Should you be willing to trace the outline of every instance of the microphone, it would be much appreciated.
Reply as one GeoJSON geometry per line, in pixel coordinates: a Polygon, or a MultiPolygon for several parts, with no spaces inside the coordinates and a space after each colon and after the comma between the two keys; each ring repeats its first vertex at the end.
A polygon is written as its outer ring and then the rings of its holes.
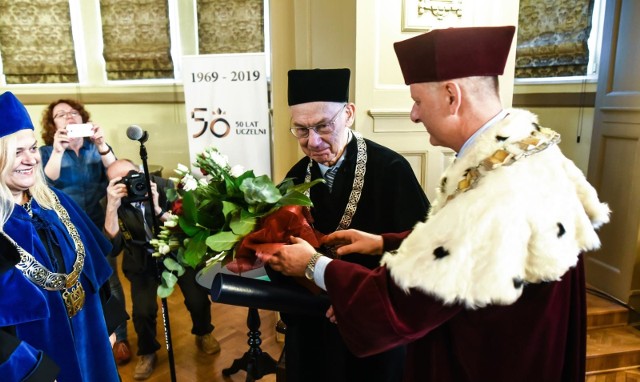
{"type": "Polygon", "coordinates": [[[132,125],[127,128],[126,134],[129,139],[138,141],[141,143],[143,143],[147,141],[149,136],[147,131],[144,131],[140,126],[136,125],[132,125]]]}

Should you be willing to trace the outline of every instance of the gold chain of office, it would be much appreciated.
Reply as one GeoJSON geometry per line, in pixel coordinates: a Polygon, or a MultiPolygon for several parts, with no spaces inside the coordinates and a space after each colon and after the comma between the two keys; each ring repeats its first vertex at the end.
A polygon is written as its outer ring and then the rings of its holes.
{"type": "Polygon", "coordinates": [[[550,129],[546,128],[540,127],[540,131],[537,131],[530,136],[516,142],[511,143],[502,148],[497,150],[490,156],[481,161],[476,167],[468,169],[452,194],[447,197],[447,201],[451,200],[461,193],[463,193],[475,187],[479,180],[489,172],[503,166],[509,166],[519,160],[540,152],[551,146],[559,143],[561,139],[560,134],[550,129]]]}
{"type": "Polygon", "coordinates": [[[26,251],[11,238],[5,234],[19,252],[20,256],[20,262],[14,266],[21,271],[30,281],[48,291],[63,291],[62,295],[67,312],[69,318],[73,317],[81,310],[84,305],[85,299],[85,292],[80,281],[80,276],[84,266],[84,260],[86,255],[84,246],[76,228],[73,224],[66,209],[62,206],[58,198],[54,193],[50,191],[54,201],[54,210],[60,219],[70,235],[74,243],[76,251],[76,259],[73,265],[73,270],[68,274],[51,272],[34,258],[31,254],[26,251]]]}
{"type": "MultiPolygon", "coordinates": [[[[356,139],[357,149],[356,165],[353,184],[346,208],[340,221],[336,231],[348,229],[355,214],[362,192],[366,170],[367,156],[366,142],[360,133],[354,131],[350,131],[356,139]]],[[[311,182],[311,169],[313,162],[310,158],[306,172],[305,183],[311,182]]],[[[309,197],[310,193],[309,188],[304,193],[309,197]]]]}

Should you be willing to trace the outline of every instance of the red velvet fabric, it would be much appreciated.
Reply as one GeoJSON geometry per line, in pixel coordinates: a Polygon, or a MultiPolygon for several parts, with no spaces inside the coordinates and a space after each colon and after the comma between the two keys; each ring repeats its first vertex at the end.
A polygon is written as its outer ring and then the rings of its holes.
{"type": "Polygon", "coordinates": [[[308,209],[304,207],[295,205],[285,206],[264,218],[260,223],[260,228],[245,236],[236,249],[235,258],[231,263],[227,264],[227,268],[236,273],[240,273],[263,266],[263,262],[258,259],[257,255],[272,255],[284,245],[289,243],[290,236],[295,236],[304,239],[316,248],[320,246],[319,241],[322,235],[314,230],[309,223],[312,219],[308,213],[308,209]]]}
{"type": "Polygon", "coordinates": [[[397,287],[384,266],[372,271],[358,265],[335,260],[328,265],[325,275],[325,282],[337,319],[340,332],[351,351],[358,356],[368,356],[402,344],[408,344],[404,381],[422,381],[490,381],[575,382],[585,380],[586,312],[584,270],[581,256],[578,264],[564,275],[561,281],[526,285],[522,296],[514,304],[506,306],[493,305],[477,309],[469,309],[460,305],[446,306],[432,296],[416,290],[404,291],[397,287]]]}
{"type": "Polygon", "coordinates": [[[409,39],[395,43],[394,47],[406,84],[426,82],[435,82],[458,78],[477,76],[495,76],[503,73],[515,30],[514,26],[501,26],[499,27],[479,27],[436,29],[409,39]]]}

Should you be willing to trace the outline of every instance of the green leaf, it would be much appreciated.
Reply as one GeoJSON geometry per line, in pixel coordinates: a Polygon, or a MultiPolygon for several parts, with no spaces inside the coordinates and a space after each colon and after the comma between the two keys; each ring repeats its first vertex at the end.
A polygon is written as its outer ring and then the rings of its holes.
{"type": "Polygon", "coordinates": [[[178,223],[180,227],[186,235],[192,237],[197,235],[203,229],[195,225],[195,221],[189,219],[184,216],[180,216],[178,220],[178,223]]]}
{"type": "Polygon", "coordinates": [[[168,288],[173,288],[177,282],[178,278],[172,273],[167,271],[163,271],[162,273],[162,277],[163,283],[164,285],[165,283],[168,288]]]}
{"type": "Polygon", "coordinates": [[[297,191],[303,193],[310,188],[319,183],[325,183],[325,180],[322,178],[318,178],[308,183],[304,183],[304,182],[293,186],[288,189],[288,191],[297,191]]]}
{"type": "Polygon", "coordinates": [[[198,210],[196,206],[196,202],[194,194],[191,192],[186,192],[183,196],[183,213],[181,217],[182,218],[192,225],[195,225],[197,218],[197,214],[198,210]]]}
{"type": "Polygon", "coordinates": [[[189,241],[185,250],[184,256],[184,260],[186,264],[194,268],[200,263],[207,252],[207,246],[206,242],[208,234],[206,231],[202,230],[194,236],[189,241]]]}
{"type": "Polygon", "coordinates": [[[245,210],[241,210],[240,213],[235,213],[232,217],[230,224],[230,227],[233,232],[238,235],[244,236],[252,232],[256,225],[257,221],[255,216],[249,212],[245,210]]]}
{"type": "Polygon", "coordinates": [[[231,249],[237,243],[240,238],[240,236],[228,231],[223,231],[210,236],[206,240],[206,245],[213,250],[218,252],[221,251],[225,251],[231,249]]]}
{"type": "Polygon", "coordinates": [[[277,187],[282,195],[286,194],[286,193],[291,187],[295,186],[294,182],[294,178],[285,178],[277,187]]]}
{"type": "Polygon", "coordinates": [[[233,178],[229,177],[231,176],[224,175],[225,187],[226,189],[225,194],[234,194],[238,187],[236,183],[233,178]]]}
{"type": "Polygon", "coordinates": [[[161,298],[168,298],[172,293],[174,289],[173,287],[170,288],[165,285],[161,284],[157,287],[157,295],[161,298]]]}
{"type": "Polygon", "coordinates": [[[179,195],[176,189],[170,187],[165,190],[165,192],[167,199],[169,202],[173,202],[178,199],[179,195]]]}
{"type": "Polygon", "coordinates": [[[263,175],[258,177],[245,179],[240,186],[240,189],[244,194],[245,201],[250,204],[261,203],[276,203],[282,196],[279,191],[269,178],[267,175],[263,175]]]}
{"type": "Polygon", "coordinates": [[[166,298],[170,296],[174,289],[175,285],[177,281],[177,277],[170,272],[166,271],[162,272],[161,282],[157,289],[157,295],[162,298],[166,298]]]}
{"type": "Polygon", "coordinates": [[[240,187],[240,186],[245,179],[251,178],[255,178],[255,176],[253,170],[250,170],[246,171],[236,179],[236,185],[239,189],[240,187]]]}
{"type": "Polygon", "coordinates": [[[279,200],[277,204],[281,206],[290,205],[312,206],[313,204],[309,197],[307,197],[303,192],[295,191],[290,191],[286,194],[279,200]]]}
{"type": "Polygon", "coordinates": [[[225,217],[229,216],[229,214],[241,208],[240,206],[234,203],[226,201],[222,201],[222,212],[225,217]]]}
{"type": "Polygon", "coordinates": [[[165,257],[163,261],[163,263],[167,270],[171,271],[172,272],[176,272],[178,277],[182,276],[185,272],[185,271],[184,267],[172,258],[170,257],[165,257]]]}

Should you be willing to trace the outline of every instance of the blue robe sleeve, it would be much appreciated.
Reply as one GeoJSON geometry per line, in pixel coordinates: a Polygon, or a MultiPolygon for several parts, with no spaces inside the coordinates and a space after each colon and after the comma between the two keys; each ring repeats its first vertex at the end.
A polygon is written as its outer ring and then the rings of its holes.
{"type": "MultiPolygon", "coordinates": [[[[11,325],[4,328],[0,327],[0,374],[3,380],[12,381],[37,382],[51,381],[55,380],[59,370],[58,366],[42,352],[19,340],[14,334],[11,325]]],[[[8,281],[25,281],[14,267],[19,260],[19,255],[16,249],[4,235],[0,235],[0,284],[4,284],[8,281]]],[[[0,315],[3,325],[10,325],[12,321],[16,323],[22,319],[12,315],[16,306],[20,306],[20,301],[9,298],[14,294],[5,293],[0,301],[0,315]]],[[[20,288],[33,292],[31,298],[43,302],[37,290],[32,288],[27,281],[20,288]]],[[[39,309],[44,315],[48,315],[48,310],[40,304],[39,309]]]]}
{"type": "Polygon", "coordinates": [[[59,368],[47,355],[24,342],[19,340],[14,336],[4,330],[0,330],[0,374],[4,380],[11,381],[32,382],[36,382],[54,381],[59,372],[59,368]]]}

